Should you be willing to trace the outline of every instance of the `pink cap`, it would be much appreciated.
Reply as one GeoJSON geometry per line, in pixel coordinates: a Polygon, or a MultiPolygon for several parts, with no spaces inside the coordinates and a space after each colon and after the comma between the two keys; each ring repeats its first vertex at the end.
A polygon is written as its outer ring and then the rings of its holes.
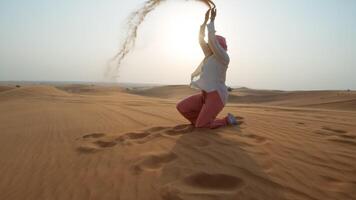
{"type": "Polygon", "coordinates": [[[223,36],[217,35],[216,34],[216,38],[222,48],[226,51],[227,51],[227,45],[226,40],[223,36]]]}

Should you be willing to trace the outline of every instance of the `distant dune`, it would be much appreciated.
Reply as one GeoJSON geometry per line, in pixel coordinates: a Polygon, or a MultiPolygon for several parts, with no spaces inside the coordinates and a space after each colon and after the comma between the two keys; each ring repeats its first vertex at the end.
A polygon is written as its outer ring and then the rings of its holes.
{"type": "Polygon", "coordinates": [[[100,86],[92,84],[89,85],[85,84],[68,84],[70,85],[66,85],[56,86],[56,88],[63,90],[70,93],[85,94],[94,94],[96,95],[101,94],[105,94],[116,93],[121,91],[124,89],[117,86],[100,86]]]}
{"type": "Polygon", "coordinates": [[[0,92],[1,92],[13,89],[14,88],[16,87],[6,86],[1,86],[0,84],[0,92]]]}
{"type": "Polygon", "coordinates": [[[187,86],[179,85],[172,85],[168,86],[161,86],[146,88],[131,88],[126,91],[132,94],[136,94],[146,96],[161,98],[169,98],[178,99],[183,98],[189,95],[192,95],[198,92],[198,91],[191,88],[187,86]]]}
{"type": "Polygon", "coordinates": [[[349,91],[290,91],[286,92],[278,91],[263,91],[247,90],[239,91],[238,89],[232,93],[230,97],[230,102],[237,103],[254,103],[270,105],[283,106],[308,107],[328,108],[350,110],[356,110],[355,102],[356,100],[356,92],[352,91],[348,92],[349,91]]]}
{"type": "Polygon", "coordinates": [[[197,92],[186,86],[136,87],[124,88],[91,84],[56,84],[46,85],[26,84],[18,88],[13,85],[0,86],[0,200],[11,200],[27,199],[32,200],[62,199],[69,200],[103,200],[252,200],[352,200],[356,199],[356,127],[355,92],[335,91],[275,91],[238,88],[231,92],[230,101],[218,117],[223,117],[229,112],[238,116],[242,125],[211,130],[194,128],[178,113],[175,107],[178,100],[197,92]]]}
{"type": "MultiPolygon", "coordinates": [[[[277,106],[307,107],[331,109],[351,110],[356,111],[356,91],[290,91],[268,90],[257,90],[245,88],[235,88],[230,94],[229,99],[229,103],[250,104],[255,104],[277,106]]],[[[162,98],[180,99],[199,92],[199,91],[191,89],[189,86],[179,85],[174,86],[167,86],[155,87],[147,89],[142,89],[130,90],[130,93],[146,96],[162,98]]]]}
{"type": "Polygon", "coordinates": [[[0,98],[12,97],[13,98],[33,97],[55,96],[68,96],[70,95],[66,92],[62,90],[60,90],[52,86],[38,85],[34,85],[36,86],[24,86],[17,88],[15,87],[11,89],[4,91],[0,93],[0,98]]]}

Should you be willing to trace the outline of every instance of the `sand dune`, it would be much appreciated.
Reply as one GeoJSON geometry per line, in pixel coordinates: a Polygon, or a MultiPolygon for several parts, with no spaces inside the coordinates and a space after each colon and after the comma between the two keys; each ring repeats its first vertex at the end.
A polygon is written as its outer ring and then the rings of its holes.
{"type": "MultiPolygon", "coordinates": [[[[230,92],[229,103],[248,104],[269,105],[274,106],[309,107],[330,109],[351,110],[356,111],[356,91],[290,91],[268,90],[257,90],[245,88],[237,88],[230,92]]],[[[162,98],[169,98],[177,100],[198,92],[198,91],[192,89],[187,86],[179,85],[175,86],[165,86],[148,89],[143,89],[131,90],[130,93],[146,96],[162,98]]]]}
{"type": "MultiPolygon", "coordinates": [[[[333,108],[338,108],[337,104],[342,104],[346,102],[355,101],[356,99],[356,92],[352,91],[293,91],[289,92],[277,91],[258,91],[250,90],[250,92],[247,90],[241,91],[237,90],[232,93],[230,98],[231,102],[240,103],[255,103],[271,105],[286,106],[292,106],[315,107],[322,107],[329,108],[328,105],[334,104],[333,108]]],[[[356,107],[340,106],[340,109],[345,108],[356,110],[356,107]]]]}
{"type": "Polygon", "coordinates": [[[243,124],[238,127],[229,127],[213,130],[192,128],[175,110],[176,99],[195,92],[182,86],[171,86],[131,91],[95,86],[70,86],[28,86],[0,92],[0,199],[66,199],[181,200],[213,200],[258,199],[265,200],[288,199],[292,200],[299,199],[351,200],[356,199],[356,112],[354,112],[354,93],[344,93],[332,91],[320,92],[311,92],[251,91],[244,89],[233,91],[233,96],[246,98],[250,95],[275,95],[273,102],[270,96],[260,103],[238,98],[229,103],[220,116],[224,116],[229,111],[241,117],[243,124]],[[321,104],[322,109],[316,108],[315,103],[321,104]]]}
{"type": "Polygon", "coordinates": [[[187,86],[177,85],[172,85],[168,86],[163,86],[148,88],[149,89],[143,88],[137,88],[129,89],[127,92],[140,95],[153,97],[164,98],[169,98],[178,99],[183,98],[189,95],[191,95],[197,93],[197,91],[187,86]]]}
{"type": "Polygon", "coordinates": [[[38,97],[51,96],[55,97],[62,96],[67,96],[71,95],[62,90],[60,90],[52,86],[46,86],[40,85],[42,86],[25,86],[18,88],[13,89],[4,91],[0,93],[0,98],[5,97],[11,97],[14,99],[26,97],[38,97]]]}
{"type": "Polygon", "coordinates": [[[1,86],[0,84],[0,92],[1,92],[13,89],[14,88],[16,87],[6,86],[1,86]]]}
{"type": "Polygon", "coordinates": [[[100,86],[92,84],[93,85],[79,84],[72,84],[68,85],[56,86],[56,88],[63,90],[70,93],[83,94],[93,94],[95,95],[115,93],[122,91],[123,89],[117,86],[100,86]]]}

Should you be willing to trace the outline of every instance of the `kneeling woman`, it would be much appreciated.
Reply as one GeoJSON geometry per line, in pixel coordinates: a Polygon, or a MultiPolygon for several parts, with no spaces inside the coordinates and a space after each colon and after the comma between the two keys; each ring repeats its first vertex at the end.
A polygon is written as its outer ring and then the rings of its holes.
{"type": "Polygon", "coordinates": [[[199,43],[205,55],[205,57],[203,61],[193,73],[191,77],[191,87],[200,89],[201,93],[186,98],[177,104],[177,110],[197,128],[216,128],[228,125],[237,125],[237,120],[230,112],[224,119],[216,119],[217,115],[221,112],[227,102],[228,92],[226,85],[225,86],[226,73],[230,59],[227,53],[227,46],[225,38],[221,36],[215,35],[214,21],[216,16],[216,9],[211,10],[211,21],[207,26],[207,22],[209,18],[210,10],[207,11],[204,22],[200,28],[199,43]],[[205,30],[206,25],[208,29],[208,43],[204,42],[205,30]]]}

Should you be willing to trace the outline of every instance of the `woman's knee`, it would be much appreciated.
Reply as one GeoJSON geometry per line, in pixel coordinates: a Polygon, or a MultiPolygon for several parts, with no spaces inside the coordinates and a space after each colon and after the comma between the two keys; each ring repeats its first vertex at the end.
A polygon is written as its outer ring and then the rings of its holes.
{"type": "Polygon", "coordinates": [[[180,102],[176,104],[176,109],[181,113],[183,113],[183,106],[182,102],[180,102]]]}
{"type": "Polygon", "coordinates": [[[198,119],[194,125],[196,128],[203,128],[207,127],[209,123],[206,122],[198,119]]]}
{"type": "Polygon", "coordinates": [[[194,124],[195,128],[202,128],[206,127],[202,124],[196,123],[194,124]]]}

